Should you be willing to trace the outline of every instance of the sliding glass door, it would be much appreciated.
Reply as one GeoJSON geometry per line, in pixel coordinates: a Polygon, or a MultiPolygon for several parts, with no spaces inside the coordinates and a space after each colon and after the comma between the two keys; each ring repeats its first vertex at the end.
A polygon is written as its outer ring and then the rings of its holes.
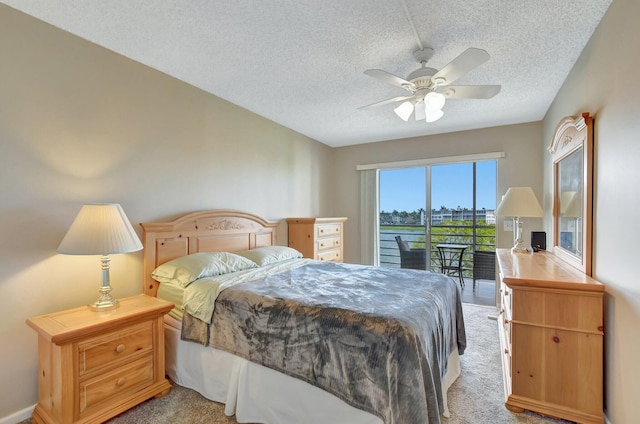
{"type": "Polygon", "coordinates": [[[427,172],[428,168],[423,167],[386,170],[381,170],[379,179],[380,189],[379,201],[380,207],[379,233],[380,247],[380,266],[402,267],[427,270],[429,266],[425,249],[428,244],[427,237],[427,172]],[[405,249],[400,251],[400,246],[405,249]]]}
{"type": "Polygon", "coordinates": [[[438,252],[438,246],[457,246],[460,250],[464,249],[461,274],[463,278],[473,278],[473,253],[480,250],[494,251],[495,246],[496,168],[496,160],[429,165],[423,167],[380,170],[379,214],[380,266],[399,267],[439,271],[442,264],[438,252]]]}

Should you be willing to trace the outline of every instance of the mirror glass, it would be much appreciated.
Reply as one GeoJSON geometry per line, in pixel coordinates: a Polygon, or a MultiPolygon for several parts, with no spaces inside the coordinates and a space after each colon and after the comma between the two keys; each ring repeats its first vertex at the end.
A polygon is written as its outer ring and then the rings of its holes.
{"type": "Polygon", "coordinates": [[[582,180],[583,172],[583,149],[580,148],[558,162],[558,175],[557,184],[559,206],[558,222],[559,242],[560,247],[577,256],[581,256],[582,244],[582,219],[583,211],[582,192],[583,184],[582,180]]]}
{"type": "Polygon", "coordinates": [[[569,116],[562,119],[556,128],[552,142],[548,149],[552,156],[554,173],[553,194],[553,252],[558,258],[579,269],[587,275],[591,275],[592,212],[593,198],[592,176],[593,158],[593,119],[588,113],[584,113],[580,116],[569,116]]]}

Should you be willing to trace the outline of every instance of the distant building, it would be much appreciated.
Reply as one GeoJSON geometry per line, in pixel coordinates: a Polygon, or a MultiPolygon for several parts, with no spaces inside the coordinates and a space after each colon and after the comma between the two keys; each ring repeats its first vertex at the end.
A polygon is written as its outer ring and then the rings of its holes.
{"type": "MultiPolygon", "coordinates": [[[[431,214],[432,225],[439,225],[443,222],[448,220],[453,221],[472,221],[474,217],[473,210],[463,208],[465,209],[432,209],[431,214]]],[[[484,220],[487,225],[495,225],[496,221],[495,210],[480,209],[482,210],[476,210],[476,220],[484,220]]]]}
{"type": "MultiPolygon", "coordinates": [[[[473,211],[465,208],[454,209],[446,208],[441,209],[431,209],[431,225],[440,225],[446,221],[472,221],[474,217],[473,211]]],[[[420,209],[418,217],[417,211],[409,214],[402,212],[403,215],[385,212],[381,213],[380,222],[383,225],[419,225],[424,226],[426,221],[426,212],[420,209]]],[[[485,220],[486,225],[496,225],[496,219],[495,210],[480,209],[476,211],[475,217],[479,221],[485,220]]]]}

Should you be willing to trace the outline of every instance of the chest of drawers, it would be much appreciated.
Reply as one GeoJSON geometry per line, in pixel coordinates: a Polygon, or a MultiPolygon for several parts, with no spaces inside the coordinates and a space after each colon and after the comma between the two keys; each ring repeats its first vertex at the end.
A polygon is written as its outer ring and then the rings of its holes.
{"type": "Polygon", "coordinates": [[[171,386],[165,377],[163,315],[171,310],[174,304],[144,294],[120,300],[120,306],[113,311],[95,312],[86,307],[77,308],[31,318],[26,323],[38,332],[38,385],[39,401],[33,413],[32,423],[100,423],[154,396],[159,397],[169,393],[171,386]]]}
{"type": "Polygon", "coordinates": [[[304,257],[322,261],[326,261],[343,262],[343,225],[347,218],[343,217],[339,218],[287,218],[289,235],[289,247],[295,248],[302,253],[304,257]]]}
{"type": "Polygon", "coordinates": [[[497,256],[500,274],[501,312],[498,320],[502,358],[506,407],[513,411],[521,412],[525,409],[581,423],[603,423],[603,304],[604,286],[546,252],[530,254],[513,254],[509,249],[497,249],[497,256]]]}

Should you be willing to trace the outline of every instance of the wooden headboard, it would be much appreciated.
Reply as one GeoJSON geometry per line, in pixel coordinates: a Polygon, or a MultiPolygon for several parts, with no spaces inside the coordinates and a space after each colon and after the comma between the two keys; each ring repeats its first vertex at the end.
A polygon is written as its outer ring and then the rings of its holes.
{"type": "Polygon", "coordinates": [[[151,273],[159,265],[175,258],[193,253],[204,252],[226,251],[230,252],[251,249],[275,244],[275,232],[278,222],[269,221],[252,214],[231,210],[213,210],[191,213],[187,214],[172,221],[162,222],[141,223],[143,230],[144,255],[143,274],[143,293],[155,297],[157,292],[159,283],[152,278],[151,273]]]}

